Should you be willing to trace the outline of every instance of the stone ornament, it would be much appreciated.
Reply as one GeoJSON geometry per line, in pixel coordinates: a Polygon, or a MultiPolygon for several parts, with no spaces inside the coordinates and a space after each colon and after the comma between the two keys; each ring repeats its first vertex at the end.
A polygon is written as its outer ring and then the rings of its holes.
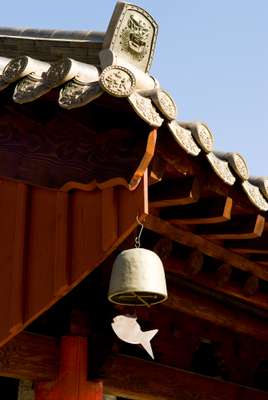
{"type": "Polygon", "coordinates": [[[264,198],[260,191],[260,189],[256,186],[252,184],[248,181],[245,181],[241,183],[244,190],[252,204],[256,206],[258,208],[263,211],[267,211],[268,209],[268,203],[264,198]]]}
{"type": "Polygon", "coordinates": [[[111,95],[118,97],[128,97],[133,91],[135,87],[136,83],[135,77],[133,73],[125,67],[113,65],[104,69],[100,77],[100,84],[105,91],[111,95]]]}
{"type": "Polygon", "coordinates": [[[85,105],[89,103],[102,95],[103,91],[98,82],[93,82],[87,85],[79,83],[74,80],[69,82],[61,89],[59,97],[59,105],[64,108],[67,109],[77,108],[85,105]]]}
{"type": "Polygon", "coordinates": [[[256,186],[258,186],[261,191],[261,192],[266,199],[268,200],[268,178],[266,177],[250,177],[249,180],[249,182],[256,186]]]}
{"type": "Polygon", "coordinates": [[[197,156],[200,152],[201,150],[197,145],[193,139],[191,132],[191,131],[181,127],[176,120],[174,120],[168,123],[167,122],[168,127],[177,143],[181,146],[185,152],[193,156],[197,156]]]}
{"type": "Polygon", "coordinates": [[[170,95],[165,91],[161,89],[160,89],[153,91],[151,98],[153,102],[160,111],[164,116],[166,118],[171,121],[176,119],[177,110],[176,105],[174,101],[170,95]]]}
{"type": "Polygon", "coordinates": [[[26,56],[22,56],[13,59],[8,63],[4,69],[2,74],[2,78],[5,82],[10,83],[11,83],[25,76],[24,72],[25,72],[28,62],[28,57],[26,56]]]}
{"type": "Polygon", "coordinates": [[[151,126],[157,128],[161,126],[164,120],[160,117],[159,113],[158,113],[153,105],[151,100],[142,96],[135,92],[128,97],[128,100],[130,104],[136,113],[146,122],[151,126]]]}
{"type": "Polygon", "coordinates": [[[27,56],[22,56],[13,59],[6,65],[3,71],[2,76],[3,80],[9,83],[15,82],[15,81],[27,76],[32,76],[37,79],[41,79],[43,73],[49,70],[50,64],[45,62],[33,59],[27,56]]]}
{"type": "Polygon", "coordinates": [[[207,153],[211,152],[213,149],[214,142],[214,138],[212,133],[207,126],[203,123],[194,123],[180,122],[180,125],[185,128],[190,130],[191,131],[194,138],[202,149],[204,151],[207,153]]]}
{"type": "Polygon", "coordinates": [[[48,92],[50,89],[49,87],[45,85],[41,79],[34,79],[33,77],[29,76],[19,82],[16,86],[14,91],[13,98],[14,102],[21,104],[31,102],[39,98],[48,92]]]}
{"type": "Polygon", "coordinates": [[[70,79],[74,78],[74,76],[68,77],[69,73],[71,69],[72,65],[71,59],[67,58],[66,59],[60,60],[53,63],[51,65],[47,72],[42,75],[43,79],[47,86],[51,88],[56,87],[70,79]]]}
{"type": "Polygon", "coordinates": [[[239,177],[239,178],[243,180],[247,180],[249,178],[249,174],[246,162],[244,158],[238,153],[228,153],[216,152],[217,156],[223,160],[228,161],[229,164],[235,172],[239,177]]]}
{"type": "Polygon", "coordinates": [[[118,2],[116,6],[107,31],[104,40],[103,49],[110,49],[121,57],[122,57],[129,63],[134,65],[146,73],[150,68],[154,53],[158,30],[158,25],[150,15],[142,8],[129,4],[118,2]]]}
{"type": "Polygon", "coordinates": [[[234,175],[232,173],[230,169],[227,161],[224,161],[219,158],[212,152],[211,152],[207,154],[206,155],[206,159],[207,158],[209,162],[217,176],[227,184],[229,185],[233,185],[236,179],[234,175]]]}

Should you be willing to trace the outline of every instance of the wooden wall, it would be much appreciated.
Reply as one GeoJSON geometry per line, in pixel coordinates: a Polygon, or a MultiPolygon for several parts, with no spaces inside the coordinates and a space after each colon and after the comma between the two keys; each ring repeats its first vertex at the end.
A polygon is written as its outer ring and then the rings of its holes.
{"type": "Polygon", "coordinates": [[[69,192],[65,192],[31,186],[23,183],[1,179],[0,184],[0,333],[0,345],[2,345],[53,304],[84,278],[114,250],[128,235],[137,226],[136,216],[147,212],[147,182],[145,177],[136,191],[131,192],[124,188],[119,186],[102,190],[96,189],[92,191],[73,190],[69,192]]]}

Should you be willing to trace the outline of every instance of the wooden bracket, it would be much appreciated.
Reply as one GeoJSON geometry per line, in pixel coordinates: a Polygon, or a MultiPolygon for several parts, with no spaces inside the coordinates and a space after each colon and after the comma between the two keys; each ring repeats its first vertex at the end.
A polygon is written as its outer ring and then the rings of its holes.
{"type": "Polygon", "coordinates": [[[169,222],[177,225],[182,224],[214,224],[223,222],[227,221],[231,219],[232,204],[233,204],[231,197],[218,197],[213,199],[202,199],[196,204],[179,207],[166,210],[163,210],[161,214],[164,219],[169,221],[169,222]]]}

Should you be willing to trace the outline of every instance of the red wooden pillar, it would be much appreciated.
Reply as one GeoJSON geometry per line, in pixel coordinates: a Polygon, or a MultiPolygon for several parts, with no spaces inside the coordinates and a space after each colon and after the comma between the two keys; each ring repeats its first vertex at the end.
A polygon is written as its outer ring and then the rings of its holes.
{"type": "Polygon", "coordinates": [[[35,400],[103,400],[103,388],[101,382],[93,382],[87,381],[87,366],[88,352],[87,339],[83,337],[68,336],[61,338],[60,353],[59,375],[56,381],[37,384],[35,390],[35,400]]]}

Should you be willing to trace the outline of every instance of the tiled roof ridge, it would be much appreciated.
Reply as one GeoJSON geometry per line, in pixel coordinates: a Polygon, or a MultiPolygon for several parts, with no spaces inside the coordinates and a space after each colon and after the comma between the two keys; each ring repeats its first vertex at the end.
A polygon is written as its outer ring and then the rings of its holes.
{"type": "Polygon", "coordinates": [[[59,40],[66,40],[79,41],[94,42],[102,43],[104,38],[105,33],[96,31],[88,30],[72,30],[50,29],[42,29],[22,28],[4,27],[0,27],[0,37],[7,37],[29,39],[33,39],[40,40],[44,39],[59,40]]]}

